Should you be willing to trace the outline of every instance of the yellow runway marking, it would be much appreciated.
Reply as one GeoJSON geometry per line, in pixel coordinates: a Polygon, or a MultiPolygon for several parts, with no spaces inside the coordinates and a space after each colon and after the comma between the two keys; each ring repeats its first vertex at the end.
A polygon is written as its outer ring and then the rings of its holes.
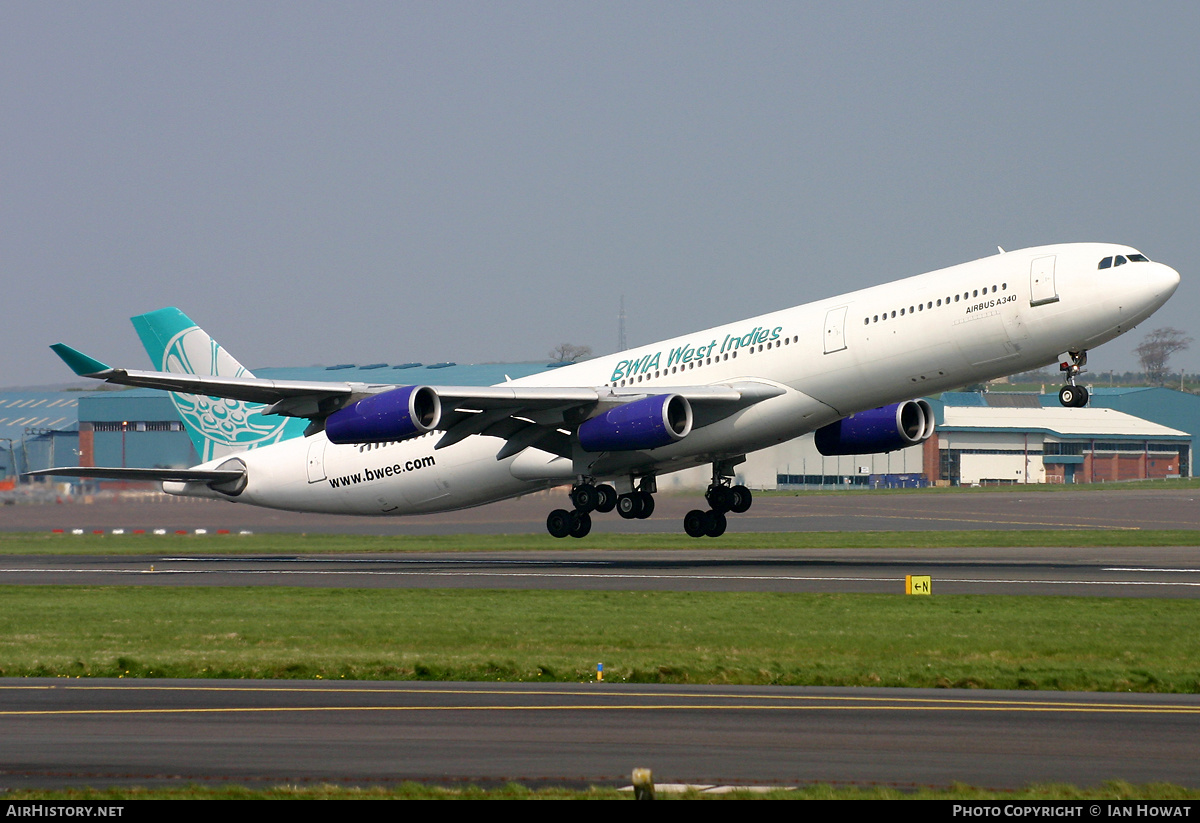
{"type": "Polygon", "coordinates": [[[539,688],[526,689],[495,687],[441,689],[409,686],[370,688],[347,687],[339,683],[328,686],[239,686],[153,685],[127,679],[120,685],[63,682],[41,686],[19,685],[0,685],[0,691],[38,689],[42,690],[115,691],[130,693],[161,691],[169,692],[295,693],[392,695],[399,694],[436,695],[495,695],[512,696],[607,697],[618,698],[639,697],[667,699],[676,698],[720,700],[760,700],[802,702],[899,703],[991,705],[996,706],[1068,706],[1123,707],[1136,704],[1096,700],[1081,702],[1029,699],[992,700],[980,698],[906,697],[887,695],[757,694],[748,695],[721,692],[689,691],[685,693],[665,691],[644,691],[622,688],[597,695],[597,690],[607,686],[570,690],[539,688]]]}
{"type": "Polygon", "coordinates": [[[715,692],[680,693],[624,690],[598,694],[596,690],[436,689],[402,687],[385,689],[296,687],[174,686],[56,685],[40,687],[2,686],[0,691],[29,690],[121,691],[133,695],[149,692],[207,692],[279,694],[322,694],[335,699],[353,695],[372,695],[383,699],[401,696],[448,696],[485,698],[587,698],[586,702],[560,706],[462,703],[449,706],[424,705],[208,707],[173,708],[53,709],[0,710],[0,717],[172,714],[241,714],[253,712],[293,712],[534,711],[645,711],[649,710],[742,711],[907,711],[1081,713],[1104,714],[1200,714],[1200,704],[1124,703],[1100,700],[1075,701],[904,697],[900,696],[776,695],[750,695],[715,692]],[[630,698],[644,698],[659,701],[652,704],[629,703],[630,698]]]}
{"type": "Polygon", "coordinates": [[[699,704],[676,704],[656,705],[634,704],[580,704],[561,706],[479,705],[423,706],[335,706],[184,708],[39,710],[0,711],[0,717],[25,717],[38,716],[61,717],[89,715],[161,715],[344,712],[447,712],[452,711],[523,712],[616,711],[658,711],[677,710],[700,711],[788,711],[805,712],[822,711],[961,712],[1006,712],[1108,714],[1162,714],[1185,715],[1200,714],[1200,707],[1167,706],[1163,707],[1135,706],[1108,708],[1066,705],[1058,706],[931,706],[885,705],[860,706],[848,705],[821,705],[699,704]]]}

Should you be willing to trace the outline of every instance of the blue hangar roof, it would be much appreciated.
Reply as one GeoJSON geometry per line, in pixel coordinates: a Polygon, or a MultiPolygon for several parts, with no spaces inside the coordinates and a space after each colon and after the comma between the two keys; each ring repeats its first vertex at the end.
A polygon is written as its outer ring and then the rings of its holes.
{"type": "Polygon", "coordinates": [[[73,391],[27,389],[29,390],[0,391],[0,439],[19,439],[29,430],[70,430],[76,428],[78,413],[78,400],[86,393],[73,391]]]}
{"type": "Polygon", "coordinates": [[[390,365],[383,362],[364,365],[345,364],[329,366],[291,367],[268,367],[251,369],[257,377],[281,380],[316,380],[395,384],[402,385],[431,383],[445,385],[484,386],[503,382],[508,378],[515,379],[557,368],[559,364],[529,363],[458,364],[454,363],[409,363],[390,365]]]}

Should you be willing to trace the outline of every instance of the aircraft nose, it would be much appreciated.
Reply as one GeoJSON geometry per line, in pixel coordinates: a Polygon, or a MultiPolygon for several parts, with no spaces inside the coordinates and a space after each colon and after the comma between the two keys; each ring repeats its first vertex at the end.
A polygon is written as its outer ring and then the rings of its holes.
{"type": "Polygon", "coordinates": [[[1176,270],[1164,264],[1157,264],[1156,281],[1160,281],[1160,292],[1166,297],[1170,297],[1178,287],[1181,281],[1181,276],[1176,270]]]}
{"type": "Polygon", "coordinates": [[[1139,313],[1143,318],[1148,316],[1166,303],[1180,285],[1181,277],[1177,271],[1164,264],[1152,263],[1147,267],[1143,264],[1144,270],[1134,279],[1127,281],[1128,286],[1135,290],[1136,296],[1132,302],[1141,307],[1139,313]]]}

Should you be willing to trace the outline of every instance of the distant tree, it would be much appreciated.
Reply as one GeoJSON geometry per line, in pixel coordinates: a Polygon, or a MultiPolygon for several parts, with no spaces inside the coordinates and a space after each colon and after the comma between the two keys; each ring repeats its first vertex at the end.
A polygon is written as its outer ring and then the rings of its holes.
{"type": "Polygon", "coordinates": [[[1049,382],[1057,378],[1051,376],[1047,371],[1041,370],[1035,370],[1014,375],[1009,378],[1010,382],[1015,383],[1040,383],[1049,382]]]}
{"type": "Polygon", "coordinates": [[[1182,331],[1172,327],[1166,327],[1153,330],[1147,334],[1143,341],[1135,350],[1143,369],[1149,380],[1160,385],[1164,384],[1167,376],[1169,359],[1174,353],[1188,349],[1193,340],[1182,331]]]}
{"type": "Polygon", "coordinates": [[[590,346],[578,346],[568,343],[561,343],[549,352],[549,356],[551,360],[557,363],[573,363],[591,356],[592,350],[590,346]]]}
{"type": "Polygon", "coordinates": [[[967,393],[986,393],[989,388],[989,384],[986,382],[979,382],[977,383],[967,384],[956,389],[955,391],[967,393]]]}

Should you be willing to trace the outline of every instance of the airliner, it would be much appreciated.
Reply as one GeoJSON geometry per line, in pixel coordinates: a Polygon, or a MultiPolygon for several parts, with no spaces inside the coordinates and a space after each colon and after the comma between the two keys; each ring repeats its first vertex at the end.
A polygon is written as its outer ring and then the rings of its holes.
{"type": "Polygon", "coordinates": [[[546,529],[555,537],[586,537],[594,514],[612,512],[628,520],[652,515],[657,476],[701,465],[712,466],[703,509],[690,510],[682,523],[688,536],[717,538],[727,530],[727,516],[749,510],[753,493],[733,479],[746,455],[812,432],[823,455],[880,453],[919,444],[932,435],[935,421],[925,395],[1058,363],[1065,379],[1058,398],[1065,407],[1083,407],[1089,395],[1078,379],[1091,349],[1129,331],[1166,303],[1181,281],[1178,272],[1124,245],[1079,242],[1004,252],[970,262],[485,387],[270,380],[257,378],[178,309],[168,307],[132,319],[157,372],[113,368],[62,343],[51,347],[76,374],[116,384],[168,390],[204,462],[189,469],[54,468],[30,474],[158,480],[169,494],[222,499],[282,510],[367,515],[410,515],[468,508],[570,483],[570,507],[549,512],[546,529]]]}

